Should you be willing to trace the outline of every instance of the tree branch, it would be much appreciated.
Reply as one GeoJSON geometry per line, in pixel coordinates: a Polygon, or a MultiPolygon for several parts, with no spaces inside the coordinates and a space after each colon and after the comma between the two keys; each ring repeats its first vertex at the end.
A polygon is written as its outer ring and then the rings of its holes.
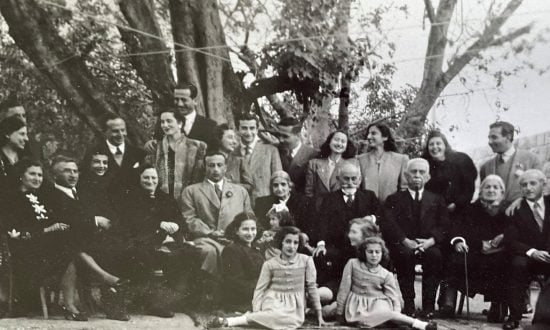
{"type": "Polygon", "coordinates": [[[431,1],[432,0],[424,0],[425,5],[428,19],[429,19],[431,23],[434,23],[436,18],[435,17],[435,13],[433,5],[431,1]]]}
{"type": "Polygon", "coordinates": [[[525,26],[521,28],[515,30],[502,37],[495,39],[491,42],[490,47],[499,46],[507,42],[508,42],[512,41],[525,34],[528,34],[531,30],[533,26],[532,22],[531,24],[525,26]]]}

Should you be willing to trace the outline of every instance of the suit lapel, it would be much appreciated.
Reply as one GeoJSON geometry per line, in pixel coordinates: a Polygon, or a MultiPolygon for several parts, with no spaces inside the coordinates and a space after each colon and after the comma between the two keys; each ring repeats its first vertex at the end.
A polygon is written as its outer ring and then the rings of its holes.
{"type": "Polygon", "coordinates": [[[203,181],[200,186],[200,188],[203,193],[206,197],[215,207],[219,209],[221,205],[219,200],[215,192],[215,190],[213,186],[208,182],[207,181],[203,181]]]}
{"type": "Polygon", "coordinates": [[[329,160],[327,159],[321,159],[319,163],[318,162],[319,166],[317,173],[321,181],[329,193],[331,190],[331,177],[329,177],[329,160]]]}
{"type": "MultiPolygon", "coordinates": [[[[526,225],[529,226],[529,230],[539,234],[541,233],[540,229],[534,217],[533,213],[526,200],[524,199],[522,202],[522,206],[519,210],[522,214],[521,218],[526,220],[526,225]]],[[[546,216],[545,214],[545,218],[546,220],[546,216]]],[[[544,211],[547,212],[547,210],[544,211]]]]}
{"type": "Polygon", "coordinates": [[[253,171],[257,169],[259,167],[256,167],[257,163],[260,161],[261,157],[266,155],[262,155],[262,148],[259,141],[257,141],[253,149],[248,162],[249,168],[253,171]]]}
{"type": "Polygon", "coordinates": [[[427,210],[432,203],[432,196],[425,190],[424,190],[422,198],[420,202],[421,206],[420,215],[420,220],[422,223],[422,220],[424,217],[427,210]]]}
{"type": "Polygon", "coordinates": [[[296,166],[300,164],[301,164],[302,159],[305,157],[305,150],[306,146],[302,144],[298,150],[296,154],[292,159],[291,162],[290,167],[296,166]]]}

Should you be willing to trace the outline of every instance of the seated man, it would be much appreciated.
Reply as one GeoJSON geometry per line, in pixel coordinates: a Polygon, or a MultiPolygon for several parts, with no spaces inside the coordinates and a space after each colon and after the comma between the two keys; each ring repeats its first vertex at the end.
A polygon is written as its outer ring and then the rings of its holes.
{"type": "Polygon", "coordinates": [[[390,250],[390,255],[395,265],[399,283],[404,301],[403,313],[410,315],[415,313],[414,295],[415,264],[421,263],[423,268],[422,285],[422,309],[427,318],[433,317],[436,291],[442,276],[442,266],[443,262],[440,247],[445,240],[449,224],[447,209],[443,197],[424,190],[424,185],[429,179],[429,165],[425,159],[415,158],[407,162],[406,176],[408,183],[408,189],[394,193],[387,198],[384,205],[383,219],[379,223],[384,238],[390,250]]]}
{"type": "Polygon", "coordinates": [[[522,317],[523,303],[523,294],[528,287],[532,275],[539,274],[550,275],[550,214],[550,196],[543,197],[543,189],[546,179],[541,170],[531,169],[524,172],[520,177],[519,182],[523,200],[519,208],[511,218],[509,227],[505,230],[504,241],[509,252],[512,256],[508,274],[509,284],[509,293],[510,315],[508,319],[503,325],[503,329],[513,329],[517,328],[522,317]]]}
{"type": "MultiPolygon", "coordinates": [[[[201,267],[202,273],[200,277],[203,281],[203,287],[211,293],[215,283],[221,260],[221,253],[224,246],[228,241],[225,237],[225,229],[237,214],[244,212],[252,212],[249,195],[245,188],[240,185],[231,183],[224,179],[226,168],[226,157],[218,151],[209,151],[205,157],[205,165],[206,177],[204,181],[186,187],[183,191],[179,203],[182,209],[182,214],[190,236],[194,241],[195,246],[200,249],[202,266],[201,267]]],[[[209,296],[203,292],[204,297],[209,296]]]]}

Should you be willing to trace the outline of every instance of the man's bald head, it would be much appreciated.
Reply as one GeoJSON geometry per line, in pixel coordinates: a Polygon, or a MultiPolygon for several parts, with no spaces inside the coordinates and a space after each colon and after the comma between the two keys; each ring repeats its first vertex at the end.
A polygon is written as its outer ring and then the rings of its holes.
{"type": "Polygon", "coordinates": [[[361,175],[360,168],[356,165],[350,162],[344,162],[340,168],[338,169],[337,176],[339,180],[341,187],[349,189],[357,188],[361,182],[361,175]]]}
{"type": "Polygon", "coordinates": [[[543,172],[537,169],[529,169],[522,173],[519,179],[520,186],[523,197],[530,201],[535,201],[539,200],[542,196],[546,178],[543,172]]]}

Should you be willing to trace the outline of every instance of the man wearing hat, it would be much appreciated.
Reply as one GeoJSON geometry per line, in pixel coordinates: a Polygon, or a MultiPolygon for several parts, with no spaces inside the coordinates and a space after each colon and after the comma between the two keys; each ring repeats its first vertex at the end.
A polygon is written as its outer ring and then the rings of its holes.
{"type": "Polygon", "coordinates": [[[314,158],[318,155],[318,151],[309,146],[302,143],[300,133],[301,135],[302,124],[295,118],[288,117],[282,119],[278,125],[278,129],[273,132],[279,139],[280,143],[279,148],[283,170],[289,174],[294,185],[295,189],[298,193],[304,193],[305,181],[307,166],[310,159],[314,158]]]}

